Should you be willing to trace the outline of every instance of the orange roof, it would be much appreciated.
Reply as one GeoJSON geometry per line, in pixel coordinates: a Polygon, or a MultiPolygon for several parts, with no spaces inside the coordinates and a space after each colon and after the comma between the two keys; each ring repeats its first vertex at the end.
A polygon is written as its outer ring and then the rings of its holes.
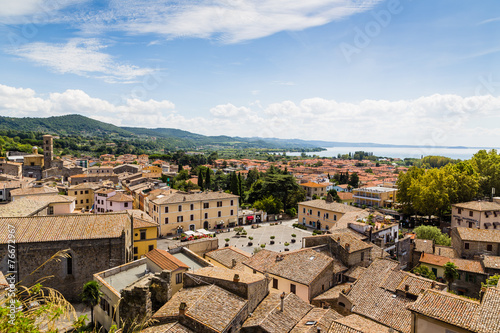
{"type": "Polygon", "coordinates": [[[180,268],[184,268],[189,269],[189,266],[188,266],[165,250],[155,249],[145,254],[147,255],[145,256],[152,261],[157,265],[163,270],[167,270],[174,271],[180,268]]]}
{"type": "Polygon", "coordinates": [[[461,259],[444,257],[426,253],[422,253],[420,260],[420,264],[421,263],[438,266],[444,266],[447,262],[451,262],[456,265],[458,270],[463,271],[476,273],[485,274],[483,267],[480,261],[461,259]]]}
{"type": "Polygon", "coordinates": [[[304,183],[300,184],[301,186],[310,187],[326,187],[330,184],[323,183],[325,184],[320,184],[312,182],[307,182],[309,183],[304,183]]]}

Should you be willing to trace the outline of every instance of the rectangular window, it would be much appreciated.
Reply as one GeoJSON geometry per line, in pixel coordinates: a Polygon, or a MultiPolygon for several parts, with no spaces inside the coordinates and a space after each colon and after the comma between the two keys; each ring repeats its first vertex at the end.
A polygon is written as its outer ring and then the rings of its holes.
{"type": "Polygon", "coordinates": [[[487,247],[487,251],[492,251],[493,249],[493,248],[492,244],[488,244],[487,247]]]}
{"type": "Polygon", "coordinates": [[[182,210],[182,205],[179,205],[178,207],[178,211],[181,212],[182,210]]]}
{"type": "Polygon", "coordinates": [[[221,217],[221,211],[218,211],[218,217],[221,217]]]}
{"type": "Polygon", "coordinates": [[[135,254],[139,253],[138,252],[138,248],[136,247],[134,247],[133,252],[135,254]]]}
{"type": "Polygon", "coordinates": [[[361,261],[364,261],[364,252],[361,252],[361,261]]]}
{"type": "Polygon", "coordinates": [[[469,214],[470,217],[473,217],[473,211],[470,211],[469,214]]]}
{"type": "Polygon", "coordinates": [[[303,213],[305,214],[306,213],[306,209],[304,207],[303,209],[303,213]]]}
{"type": "Polygon", "coordinates": [[[148,251],[150,251],[154,250],[154,245],[149,245],[148,247],[148,251]]]}
{"type": "Polygon", "coordinates": [[[168,207],[165,207],[164,210],[165,213],[168,213],[168,207]]]}
{"type": "Polygon", "coordinates": [[[234,204],[234,200],[231,200],[230,203],[231,206],[235,205],[234,204]]]}
{"type": "Polygon", "coordinates": [[[80,191],[80,194],[83,194],[83,191],[80,191]]]}
{"type": "Polygon", "coordinates": [[[72,275],[73,273],[73,266],[72,255],[70,254],[68,254],[67,261],[67,273],[68,275],[72,275]]]}
{"type": "Polygon", "coordinates": [[[178,284],[182,283],[182,273],[177,273],[176,276],[176,284],[178,284]]]}
{"type": "Polygon", "coordinates": [[[233,210],[230,210],[230,214],[231,216],[235,213],[234,212],[233,210]]]}
{"type": "Polygon", "coordinates": [[[204,209],[208,209],[209,207],[209,203],[207,202],[205,203],[203,203],[203,207],[204,209]]]}
{"type": "Polygon", "coordinates": [[[318,217],[320,217],[320,211],[318,211],[317,214],[318,217]]]}
{"type": "Polygon", "coordinates": [[[469,243],[464,243],[464,247],[467,251],[469,248],[469,243]]]}
{"type": "Polygon", "coordinates": [[[194,204],[190,204],[190,210],[194,210],[194,204]]]}
{"type": "Polygon", "coordinates": [[[205,213],[204,216],[205,219],[208,219],[208,213],[205,213]]]}
{"type": "Polygon", "coordinates": [[[126,201],[124,204],[124,207],[128,207],[129,205],[128,201],[127,203],[126,201]]]}
{"type": "Polygon", "coordinates": [[[217,201],[217,207],[222,207],[222,201],[217,201]]]}
{"type": "Polygon", "coordinates": [[[273,287],[274,289],[278,289],[278,280],[274,278],[273,279],[273,287]]]}
{"type": "Polygon", "coordinates": [[[168,218],[167,216],[164,220],[164,224],[168,224],[168,218]]]}
{"type": "Polygon", "coordinates": [[[326,219],[329,219],[329,213],[326,213],[326,217],[325,215],[326,219]]]}
{"type": "Polygon", "coordinates": [[[85,190],[85,194],[88,194],[90,192],[87,190],[85,190]]]}
{"type": "Polygon", "coordinates": [[[192,213],[190,216],[190,221],[193,221],[194,220],[194,216],[192,213]]]}
{"type": "Polygon", "coordinates": [[[462,209],[460,208],[458,208],[458,214],[461,214],[462,213],[462,209]]]}
{"type": "Polygon", "coordinates": [[[86,203],[89,203],[89,199],[86,199],[86,203]]]}
{"type": "Polygon", "coordinates": [[[83,204],[83,200],[80,200],[80,203],[83,204]]]}
{"type": "Polygon", "coordinates": [[[146,238],[146,230],[141,230],[140,233],[140,240],[145,240],[146,238]]]}
{"type": "Polygon", "coordinates": [[[337,219],[337,217],[334,213],[333,218],[335,222],[337,219]]]}
{"type": "Polygon", "coordinates": [[[183,222],[183,216],[178,216],[177,218],[177,222],[183,222]]]}
{"type": "Polygon", "coordinates": [[[296,285],[294,284],[290,284],[290,292],[296,294],[296,285]]]}

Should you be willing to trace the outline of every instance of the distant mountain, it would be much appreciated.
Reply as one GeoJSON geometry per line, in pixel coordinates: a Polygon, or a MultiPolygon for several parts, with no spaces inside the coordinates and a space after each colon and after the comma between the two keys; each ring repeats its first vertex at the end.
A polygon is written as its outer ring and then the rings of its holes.
{"type": "MultiPolygon", "coordinates": [[[[115,137],[143,139],[154,137],[164,139],[165,146],[189,149],[212,147],[213,148],[221,147],[242,149],[247,148],[290,149],[311,149],[335,147],[386,147],[413,148],[422,146],[367,143],[336,142],[313,140],[266,138],[252,137],[206,136],[182,130],[170,128],[160,128],[120,127],[79,115],[68,115],[44,118],[28,118],[0,117],[0,130],[6,131],[39,132],[50,134],[93,137],[115,137]]],[[[466,147],[456,147],[437,146],[433,148],[468,148],[466,147]]]]}

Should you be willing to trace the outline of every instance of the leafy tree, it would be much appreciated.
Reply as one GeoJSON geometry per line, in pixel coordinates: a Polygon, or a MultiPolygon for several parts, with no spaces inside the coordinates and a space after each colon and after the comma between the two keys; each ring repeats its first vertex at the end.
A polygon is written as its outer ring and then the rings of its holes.
{"type": "Polygon", "coordinates": [[[413,231],[416,235],[418,239],[420,239],[433,240],[435,244],[439,245],[450,246],[451,244],[451,240],[449,236],[445,234],[442,233],[437,227],[433,226],[429,226],[421,225],[414,229],[413,231]]]}
{"type": "Polygon", "coordinates": [[[211,176],[212,170],[209,168],[206,169],[205,178],[205,187],[206,189],[210,189],[211,187],[211,176]]]}
{"type": "Polygon", "coordinates": [[[400,172],[398,179],[396,183],[398,188],[397,195],[396,193],[397,200],[401,207],[403,213],[408,215],[412,215],[416,212],[413,206],[413,197],[410,193],[410,188],[413,182],[416,182],[420,176],[424,174],[425,170],[415,167],[410,167],[406,173],[400,172]]]}
{"type": "Polygon", "coordinates": [[[230,175],[230,190],[232,194],[239,195],[238,186],[238,180],[235,172],[232,172],[230,175]]]}
{"type": "Polygon", "coordinates": [[[436,277],[434,273],[427,266],[423,265],[419,265],[413,269],[413,273],[416,274],[420,275],[424,277],[432,280],[436,280],[436,277]]]}
{"type": "Polygon", "coordinates": [[[278,214],[283,208],[283,204],[279,199],[275,198],[272,195],[270,196],[261,200],[256,201],[253,205],[255,209],[264,211],[270,214],[278,214]]]}
{"type": "Polygon", "coordinates": [[[337,192],[335,189],[332,189],[327,192],[328,195],[331,195],[332,199],[336,202],[341,203],[342,201],[337,192]]]}
{"type": "Polygon", "coordinates": [[[94,315],[93,310],[95,305],[99,304],[101,298],[103,294],[100,289],[100,286],[98,282],[94,280],[91,280],[84,284],[82,292],[80,295],[82,302],[91,309],[91,323],[94,324],[94,315]]]}
{"type": "Polygon", "coordinates": [[[444,272],[443,276],[444,278],[448,283],[448,290],[451,290],[451,284],[459,277],[458,270],[457,266],[455,264],[451,262],[447,262],[443,267],[444,267],[444,272]]]}
{"type": "Polygon", "coordinates": [[[478,151],[471,159],[471,164],[475,171],[479,177],[479,181],[480,193],[484,196],[489,197],[491,194],[493,188],[500,192],[500,156],[495,149],[489,151],[483,150],[478,151]]]}
{"type": "Polygon", "coordinates": [[[488,279],[487,277],[486,283],[481,283],[482,287],[485,288],[491,287],[495,287],[498,285],[500,277],[500,275],[496,274],[497,275],[491,276],[488,279]]]}
{"type": "Polygon", "coordinates": [[[257,181],[260,177],[260,175],[257,169],[256,168],[252,168],[254,169],[249,170],[246,181],[246,188],[249,189],[255,181],[257,181]]]}
{"type": "Polygon", "coordinates": [[[359,186],[359,178],[358,173],[352,173],[349,178],[348,183],[348,184],[354,188],[360,187],[359,186]]]}

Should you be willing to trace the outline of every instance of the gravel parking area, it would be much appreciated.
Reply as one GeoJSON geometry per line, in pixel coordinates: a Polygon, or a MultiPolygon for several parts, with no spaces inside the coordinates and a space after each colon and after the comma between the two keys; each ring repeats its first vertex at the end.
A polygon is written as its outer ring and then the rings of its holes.
{"type": "MultiPolygon", "coordinates": [[[[302,246],[302,237],[311,236],[313,232],[295,228],[291,225],[298,222],[295,218],[294,220],[282,221],[282,224],[272,225],[268,222],[255,224],[252,225],[259,227],[254,228],[250,225],[243,226],[247,233],[247,237],[238,236],[232,227],[229,232],[225,228],[223,233],[217,234],[217,237],[219,241],[219,249],[225,246],[225,239],[229,237],[229,245],[234,246],[251,254],[252,254],[255,248],[261,248],[260,244],[266,244],[265,249],[283,253],[285,247],[284,243],[287,242],[291,244],[287,247],[290,251],[300,249],[302,246]],[[292,238],[291,234],[296,234],[296,243],[291,243],[292,238]],[[270,236],[275,236],[274,245],[270,245],[270,236]],[[253,244],[252,246],[248,246],[249,238],[251,235],[253,244]]],[[[158,239],[158,248],[168,250],[168,246],[180,242],[170,239],[158,239]]]]}

